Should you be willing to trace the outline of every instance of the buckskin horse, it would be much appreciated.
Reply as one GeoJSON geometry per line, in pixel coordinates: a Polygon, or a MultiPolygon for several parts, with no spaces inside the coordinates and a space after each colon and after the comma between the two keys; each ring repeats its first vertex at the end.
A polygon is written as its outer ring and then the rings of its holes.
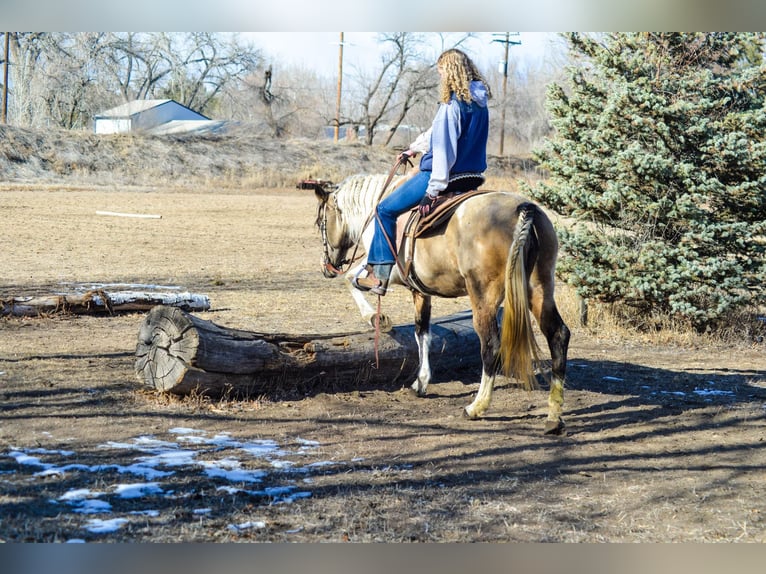
{"type": "MultiPolygon", "coordinates": [[[[472,195],[460,203],[446,222],[415,239],[410,233],[404,236],[398,248],[398,261],[392,272],[390,283],[405,285],[412,293],[415,312],[415,334],[419,351],[419,370],[411,389],[423,397],[431,379],[429,357],[431,296],[453,298],[468,295],[471,303],[473,326],[480,340],[482,371],[480,386],[473,402],[464,409],[464,415],[473,420],[482,416],[490,405],[496,374],[501,371],[519,380],[527,389],[536,388],[535,364],[540,358],[530,315],[534,316],[547,341],[551,357],[549,408],[544,430],[545,434],[561,434],[565,426],[562,418],[564,381],[570,332],[559,314],[554,298],[555,268],[558,251],[558,239],[552,223],[540,207],[517,193],[498,191],[483,191],[472,195]],[[503,310],[500,330],[498,316],[502,304],[503,310]]],[[[333,190],[326,190],[322,182],[304,182],[303,187],[312,187],[318,200],[316,224],[320,229],[324,250],[323,273],[329,278],[344,274],[349,281],[366,263],[364,257],[357,266],[348,252],[367,251],[372,238],[374,210],[381,197],[401,184],[407,176],[399,176],[388,183],[386,175],[361,175],[347,178],[333,190]],[[353,267],[342,271],[348,263],[353,267]]],[[[375,325],[375,313],[363,294],[348,284],[365,320],[375,325]]],[[[384,319],[382,327],[390,330],[390,321],[384,319]]]]}

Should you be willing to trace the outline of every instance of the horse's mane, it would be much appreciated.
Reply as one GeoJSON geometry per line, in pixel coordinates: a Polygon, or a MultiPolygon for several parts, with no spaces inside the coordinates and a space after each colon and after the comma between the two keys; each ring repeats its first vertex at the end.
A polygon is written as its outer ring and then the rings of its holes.
{"type": "MultiPolygon", "coordinates": [[[[384,174],[360,175],[350,176],[341,182],[338,189],[334,192],[336,203],[348,228],[349,236],[356,240],[361,236],[365,224],[372,215],[375,206],[382,197],[383,187],[388,176],[384,174]]],[[[400,184],[407,176],[398,176],[393,179],[383,195],[386,195],[400,184]]]]}

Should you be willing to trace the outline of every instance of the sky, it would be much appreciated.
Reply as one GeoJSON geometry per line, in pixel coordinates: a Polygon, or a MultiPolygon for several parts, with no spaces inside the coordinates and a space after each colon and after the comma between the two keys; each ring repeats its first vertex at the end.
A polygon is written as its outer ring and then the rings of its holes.
{"type": "MultiPolygon", "coordinates": [[[[273,57],[275,65],[288,65],[314,69],[322,76],[337,77],[339,58],[340,32],[239,32],[239,39],[251,42],[267,56],[273,57]]],[[[344,32],[344,43],[343,58],[344,74],[356,67],[375,68],[384,47],[378,42],[379,32],[344,32]]],[[[521,41],[520,45],[511,45],[509,49],[509,61],[519,63],[521,67],[541,60],[556,49],[551,45],[557,43],[556,33],[534,32],[520,32],[510,37],[511,41],[521,41]]],[[[482,32],[464,48],[482,70],[487,71],[489,66],[497,67],[504,56],[503,43],[492,41],[496,38],[504,40],[504,32],[496,33],[482,32]]],[[[433,59],[437,57],[441,49],[438,35],[433,34],[433,59]]],[[[459,38],[465,33],[451,32],[446,37],[448,42],[459,38]]]]}

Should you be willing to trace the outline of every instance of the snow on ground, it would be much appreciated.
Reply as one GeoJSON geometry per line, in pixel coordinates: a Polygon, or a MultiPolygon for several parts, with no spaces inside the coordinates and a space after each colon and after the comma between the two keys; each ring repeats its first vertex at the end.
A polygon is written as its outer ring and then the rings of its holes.
{"type": "MultiPolygon", "coordinates": [[[[347,463],[318,459],[319,442],[298,438],[293,441],[297,448],[288,449],[271,439],[238,440],[225,433],[211,435],[207,432],[184,427],[173,427],[168,432],[175,440],[162,440],[150,435],[136,437],[127,442],[107,441],[97,447],[134,457],[128,465],[110,464],[88,465],[77,462],[77,453],[71,450],[53,450],[41,448],[11,448],[0,455],[14,459],[20,470],[3,473],[5,483],[9,474],[30,472],[29,481],[54,476],[68,476],[78,473],[88,482],[92,482],[88,474],[98,475],[99,490],[84,487],[72,488],[47,502],[61,511],[83,516],[82,528],[91,535],[98,535],[117,531],[130,521],[130,516],[160,516],[160,511],[151,507],[159,500],[187,498],[194,492],[179,492],[179,486],[170,478],[178,472],[198,472],[201,476],[220,482],[217,491],[233,495],[240,494],[269,498],[271,504],[289,504],[298,499],[310,497],[312,492],[304,487],[312,483],[311,474],[330,466],[342,466],[347,463]],[[119,501],[128,499],[146,508],[118,513],[113,508],[119,501]],[[110,477],[134,477],[134,479],[109,483],[110,477]],[[73,461],[60,464],[46,461],[63,459],[73,461]]],[[[228,525],[229,531],[238,532],[266,527],[260,520],[228,525]]],[[[190,509],[195,515],[204,516],[212,512],[211,508],[190,509]]],[[[79,538],[68,542],[85,542],[79,538]]]]}

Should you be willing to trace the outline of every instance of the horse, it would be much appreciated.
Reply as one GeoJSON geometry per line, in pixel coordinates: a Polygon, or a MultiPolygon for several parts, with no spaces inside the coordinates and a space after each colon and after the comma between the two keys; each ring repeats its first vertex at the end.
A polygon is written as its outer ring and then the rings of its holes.
{"type": "MultiPolygon", "coordinates": [[[[468,295],[471,304],[473,327],[480,340],[482,368],[481,383],[474,399],[462,413],[471,420],[481,417],[490,405],[496,376],[500,371],[519,380],[528,389],[536,388],[535,363],[540,361],[540,350],[535,340],[530,313],[534,317],[547,342],[551,357],[551,373],[545,434],[561,434],[565,428],[562,416],[565,374],[570,332],[560,315],[554,298],[555,268],[558,252],[558,238],[551,221],[539,205],[515,192],[485,190],[462,201],[445,225],[414,240],[414,249],[410,249],[411,237],[403,237],[397,256],[400,262],[409,257],[409,273],[400,263],[394,266],[389,283],[405,285],[412,293],[415,313],[415,333],[419,354],[417,377],[410,387],[422,398],[432,378],[429,360],[431,297],[453,298],[468,295]],[[502,321],[497,319],[502,304],[502,321]]],[[[366,257],[352,261],[358,251],[368,252],[374,230],[373,219],[377,203],[407,179],[406,174],[391,178],[384,175],[356,175],[345,179],[334,190],[315,181],[313,186],[318,203],[315,225],[319,228],[323,245],[323,275],[328,278],[344,275],[364,319],[374,326],[377,320],[376,313],[362,293],[351,285],[351,280],[366,264],[366,257]]],[[[380,317],[380,329],[391,329],[390,320],[380,317]]]]}

